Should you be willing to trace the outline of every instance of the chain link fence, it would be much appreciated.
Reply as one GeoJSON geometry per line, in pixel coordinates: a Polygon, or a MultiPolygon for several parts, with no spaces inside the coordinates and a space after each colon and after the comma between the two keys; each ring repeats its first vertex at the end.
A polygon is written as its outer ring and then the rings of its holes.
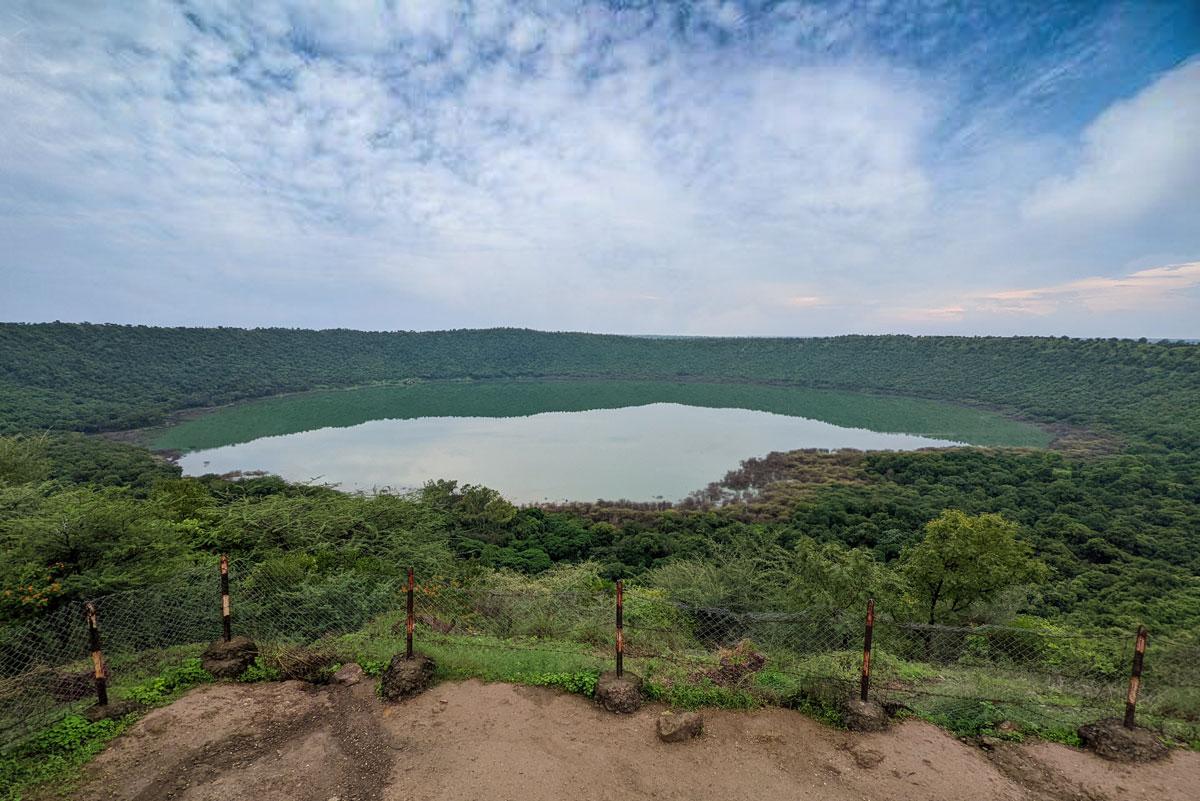
{"type": "MultiPolygon", "coordinates": [[[[882,609],[873,627],[869,696],[895,711],[901,708],[956,730],[1002,730],[1009,725],[1044,733],[1072,731],[1082,723],[1123,714],[1135,634],[1077,634],[1009,626],[952,627],[891,621],[882,609]]],[[[814,710],[831,709],[861,691],[866,611],[817,608],[777,611],[700,606],[673,602],[660,590],[627,586],[624,591],[622,646],[625,669],[642,675],[653,695],[673,703],[770,704],[814,710]]],[[[416,649],[435,658],[445,675],[540,680],[548,676],[613,669],[617,647],[616,600],[612,589],[556,589],[484,575],[471,582],[416,582],[412,589],[412,626],[416,649]]],[[[403,652],[408,629],[406,575],[364,575],[349,569],[312,583],[280,563],[230,564],[233,634],[250,636],[264,649],[304,647],[380,669],[394,653],[403,652]]],[[[198,654],[221,634],[220,582],[215,564],[184,572],[168,584],[95,598],[108,683],[113,698],[166,665],[198,654]]],[[[94,702],[96,689],[82,604],[71,604],[41,618],[0,630],[0,748],[94,702]]],[[[1137,722],[1189,743],[1200,741],[1200,643],[1151,638],[1146,654],[1137,722]]]]}
{"type": "MultiPolygon", "coordinates": [[[[197,654],[221,633],[219,586],[213,568],[199,566],[177,574],[170,583],[93,598],[103,645],[105,672],[117,693],[154,674],[163,666],[197,654]]],[[[16,741],[25,734],[44,727],[95,702],[95,681],[84,602],[73,602],[43,616],[0,628],[0,747],[16,741]]]]}

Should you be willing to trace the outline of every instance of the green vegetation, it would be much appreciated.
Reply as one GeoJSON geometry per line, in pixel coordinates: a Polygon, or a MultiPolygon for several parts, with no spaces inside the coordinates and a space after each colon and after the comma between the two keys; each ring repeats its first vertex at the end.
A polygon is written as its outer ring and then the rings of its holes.
{"type": "Polygon", "coordinates": [[[970,517],[958,510],[947,510],[926,525],[924,539],[903,552],[900,566],[922,607],[928,610],[928,624],[939,623],[939,616],[959,615],[973,606],[994,600],[997,595],[1008,588],[1031,583],[1045,577],[1045,566],[1030,557],[1028,544],[1018,541],[1018,527],[998,514],[986,514],[970,517]]]}
{"type": "MultiPolygon", "coordinates": [[[[761,575],[792,577],[765,598],[793,591],[793,585],[860,588],[840,601],[856,605],[868,590],[902,599],[904,573],[895,569],[903,549],[920,541],[926,522],[955,507],[970,515],[997,513],[1014,523],[1049,573],[1022,597],[995,598],[999,616],[1024,610],[1086,628],[1132,627],[1144,622],[1156,631],[1185,630],[1200,621],[1200,555],[1191,540],[1200,523],[1195,463],[1166,457],[1121,456],[1074,461],[1054,452],[997,452],[954,448],[938,452],[859,454],[836,468],[841,480],[792,486],[785,477],[766,486],[783,487],[718,507],[516,509],[489,490],[441,481],[416,497],[361,497],[264,478],[239,481],[153,477],[124,486],[53,480],[0,486],[0,544],[9,558],[0,566],[0,609],[8,619],[43,615],[70,601],[151,584],[184,569],[202,555],[225,552],[254,561],[265,575],[281,575],[296,586],[298,607],[318,608],[344,584],[366,593],[374,580],[397,580],[403,567],[414,564],[423,576],[457,575],[481,568],[505,568],[533,574],[557,563],[596,560],[603,576],[632,578],[653,571],[682,599],[734,603],[764,598],[761,575]],[[752,553],[756,566],[777,552],[794,555],[766,573],[752,566],[745,582],[737,578],[731,547],[752,553]],[[797,550],[837,548],[824,556],[839,567],[829,575],[794,556],[797,550]]],[[[799,469],[823,470],[828,457],[816,453],[799,469]]]]}
{"type": "Polygon", "coordinates": [[[0,757],[0,801],[20,801],[27,789],[53,782],[69,782],[76,779],[80,767],[103,749],[109,741],[126,729],[132,722],[131,717],[120,721],[106,720],[93,723],[73,714],[40,733],[11,753],[0,757]]]}
{"type": "Polygon", "coordinates": [[[124,429],[161,423],[170,411],[296,391],[417,379],[573,377],[636,380],[696,380],[768,383],[903,395],[991,406],[1046,422],[1078,425],[1124,435],[1142,448],[1189,451],[1200,449],[1200,348],[1193,344],[1051,338],[850,336],[815,339],[663,339],[513,330],[373,333],[343,330],[197,329],[55,323],[0,325],[0,432],[51,428],[87,431],[124,429]]]}
{"type": "Polygon", "coordinates": [[[508,417],[550,412],[616,408],[664,402],[715,408],[743,408],[817,419],[840,426],[915,434],[982,445],[1044,447],[1052,437],[1042,429],[986,411],[925,400],[775,386],[702,383],[568,380],[564,381],[479,381],[421,382],[284,396],[229,406],[168,428],[154,437],[153,447],[184,451],[204,449],[332,426],[348,427],[372,420],[451,416],[508,417]]]}
{"type": "MultiPolygon", "coordinates": [[[[411,564],[425,581],[441,579],[463,586],[597,590],[619,576],[638,583],[626,609],[630,625],[681,638],[669,602],[759,610],[857,609],[874,596],[884,622],[1006,624],[1005,636],[954,644],[954,659],[933,669],[929,641],[881,643],[877,663],[903,686],[935,687],[1068,709],[1079,700],[1016,668],[1006,684],[972,660],[997,664],[1028,647],[1040,670],[1109,673],[1124,670],[1124,660],[1060,633],[1129,631],[1145,623],[1163,646],[1148,657],[1147,688],[1162,674],[1193,675],[1200,603],[1200,346],[1111,340],[873,337],[790,340],[645,339],[505,330],[390,334],[332,331],[160,329],[56,324],[0,325],[0,471],[0,620],[36,622],[85,597],[159,584],[225,551],[252,568],[237,577],[242,593],[282,586],[253,610],[265,620],[286,619],[298,639],[321,636],[320,615],[338,614],[346,649],[373,671],[397,648],[391,622],[367,611],[386,607],[411,564]],[[375,384],[371,388],[266,400],[224,410],[162,433],[161,443],[192,447],[369,414],[478,413],[480,409],[542,410],[625,403],[629,397],[812,414],[847,425],[841,393],[872,393],[857,412],[883,428],[900,413],[921,433],[974,432],[974,441],[1042,443],[989,413],[994,409],[1055,431],[1055,450],[990,448],[888,453],[788,453],[750,461],[681,504],[577,504],[556,508],[517,508],[489,489],[436,480],[415,496],[356,496],[271,478],[186,478],[142,448],[77,433],[160,424],[179,409],[291,392],[375,384]]],[[[508,629],[424,636],[445,674],[516,680],[588,692],[600,633],[547,652],[511,647],[555,634],[552,595],[508,629]]],[[[652,689],[672,704],[744,704],[763,695],[825,716],[829,704],[794,675],[839,671],[855,651],[825,650],[804,665],[765,640],[774,667],[757,672],[750,687],[714,687],[646,661],[652,689]]],[[[1049,737],[1068,738],[1053,722],[1016,708],[945,702],[916,712],[958,731],[987,732],[1006,719],[1049,737]]],[[[1184,685],[1147,698],[1147,714],[1196,719],[1197,694],[1184,685]]],[[[112,732],[62,731],[73,755],[112,732]]],[[[837,621],[837,636],[860,637],[858,617],[837,621]]]]}
{"type": "MultiPolygon", "coordinates": [[[[61,786],[68,786],[78,778],[79,768],[104,748],[108,742],[131,725],[136,715],[130,714],[118,720],[89,721],[78,715],[71,715],[31,737],[0,757],[0,801],[19,801],[27,790],[53,782],[61,786]]],[[[189,658],[166,666],[159,673],[136,683],[117,688],[113,699],[126,698],[135,700],[147,708],[165,705],[193,686],[213,680],[211,676],[202,669],[198,658],[189,658]]]]}

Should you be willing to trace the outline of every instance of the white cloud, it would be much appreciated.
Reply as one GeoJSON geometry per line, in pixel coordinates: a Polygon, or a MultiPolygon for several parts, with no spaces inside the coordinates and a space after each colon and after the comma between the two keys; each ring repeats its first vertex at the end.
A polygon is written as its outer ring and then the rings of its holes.
{"type": "Polygon", "coordinates": [[[1135,223],[1151,215],[1161,215],[1194,227],[1200,216],[1200,130],[1200,59],[1195,59],[1167,73],[1133,98],[1110,107],[1084,131],[1078,167],[1069,173],[1050,177],[1040,185],[1025,205],[1027,217],[1049,223],[1104,225],[1135,223]]]}
{"type": "Polygon", "coordinates": [[[1149,318],[1195,307],[1200,287],[1200,261],[1138,270],[1121,276],[1092,276],[1056,284],[991,290],[968,294],[941,305],[930,307],[898,307],[888,312],[896,321],[918,325],[949,321],[985,325],[994,320],[1060,319],[1080,315],[1089,315],[1097,319],[1111,319],[1132,313],[1149,318]]]}
{"type": "MultiPolygon", "coordinates": [[[[0,270],[13,290],[0,296],[0,317],[144,320],[161,322],[432,327],[501,324],[625,331],[804,334],[886,329],[897,321],[934,328],[975,319],[1001,270],[1023,286],[1066,286],[1082,277],[1196,258],[1200,231],[1179,223],[1194,206],[1196,147],[1196,61],[1184,65],[1101,115],[1084,131],[1073,171],[1059,171],[1048,137],[1011,130],[996,112],[971,125],[970,141],[990,145],[979,153],[960,146],[963,88],[870,48],[851,8],[709,2],[687,19],[687,34],[670,14],[589,4],[545,8],[498,2],[289,4],[107,5],[101,14],[36,3],[20,9],[21,30],[0,45],[0,270]],[[1095,235],[1119,219],[1128,230],[1117,243],[1095,235]],[[46,291],[51,276],[67,289],[46,291]]],[[[1061,56],[1076,72],[1088,59],[1075,51],[1061,56]]],[[[1031,71],[1043,93],[1054,67],[1031,71]]],[[[926,55],[937,43],[930,36],[911,45],[926,55]]]]}
{"type": "Polygon", "coordinates": [[[1154,312],[1185,301],[1184,291],[1200,286],[1200,261],[1140,270],[1121,277],[1094,276],[1054,285],[998,291],[984,294],[977,299],[982,310],[1004,313],[1037,314],[1053,314],[1064,304],[1078,304],[1089,311],[1101,313],[1125,310],[1154,312]]]}

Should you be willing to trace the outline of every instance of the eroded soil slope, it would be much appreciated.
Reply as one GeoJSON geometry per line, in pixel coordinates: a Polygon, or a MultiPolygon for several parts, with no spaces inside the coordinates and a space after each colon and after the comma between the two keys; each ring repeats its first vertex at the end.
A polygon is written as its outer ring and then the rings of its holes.
{"type": "Polygon", "coordinates": [[[74,798],[207,801],[383,801],[451,799],[502,801],[584,801],[588,799],[662,799],[732,801],[747,799],[955,801],[1014,799],[1170,801],[1196,798],[1200,783],[1200,753],[1178,752],[1162,763],[1131,767],[1114,765],[1077,750],[1043,743],[984,752],[926,724],[910,721],[882,734],[859,735],[833,730],[791,711],[706,712],[705,736],[689,743],[662,745],[653,733],[657,707],[624,718],[607,714],[585,699],[542,689],[470,681],[442,685],[408,702],[387,706],[374,697],[373,683],[315,688],[297,682],[251,685],[216,684],[197,689],[173,705],[150,713],[95,760],[74,798]]]}

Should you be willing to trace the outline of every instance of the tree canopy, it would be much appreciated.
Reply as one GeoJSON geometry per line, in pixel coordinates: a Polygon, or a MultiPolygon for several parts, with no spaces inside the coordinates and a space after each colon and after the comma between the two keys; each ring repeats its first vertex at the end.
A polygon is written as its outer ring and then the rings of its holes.
{"type": "Polygon", "coordinates": [[[1046,567],[1032,558],[1029,546],[1018,539],[1018,526],[1001,515],[992,513],[970,516],[957,509],[948,509],[924,526],[924,539],[904,551],[900,561],[901,569],[928,612],[928,624],[946,622],[946,617],[963,615],[976,605],[993,600],[1005,590],[1043,578],[1046,574],[1046,567]]]}

